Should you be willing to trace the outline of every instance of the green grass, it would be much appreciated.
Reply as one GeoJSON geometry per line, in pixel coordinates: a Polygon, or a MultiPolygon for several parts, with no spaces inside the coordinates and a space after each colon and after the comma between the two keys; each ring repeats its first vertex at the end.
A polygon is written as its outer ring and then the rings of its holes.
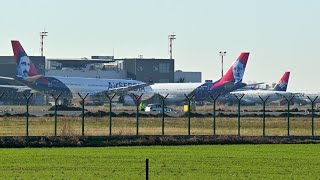
{"type": "Polygon", "coordinates": [[[13,149],[0,149],[0,179],[112,179],[145,179],[145,159],[149,158],[149,175],[150,179],[320,179],[320,145],[313,144],[303,145],[234,145],[188,146],[160,146],[138,147],[119,147],[97,148],[35,148],[13,149]]]}

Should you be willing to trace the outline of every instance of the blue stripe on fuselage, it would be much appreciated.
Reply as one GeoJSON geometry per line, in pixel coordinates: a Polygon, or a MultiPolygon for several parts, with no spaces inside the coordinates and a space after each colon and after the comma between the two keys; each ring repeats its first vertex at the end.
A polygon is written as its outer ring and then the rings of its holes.
{"type": "Polygon", "coordinates": [[[54,94],[58,94],[62,93],[61,96],[62,97],[68,98],[72,98],[72,94],[70,90],[66,85],[56,78],[52,77],[41,77],[33,82],[29,82],[20,77],[16,77],[15,79],[20,82],[31,88],[41,93],[48,95],[54,94]]]}
{"type": "Polygon", "coordinates": [[[220,81],[215,81],[217,82],[209,82],[205,83],[198,87],[189,94],[189,96],[193,94],[195,94],[195,96],[194,100],[198,101],[211,100],[210,96],[216,96],[219,94],[223,95],[228,93],[232,91],[246,86],[246,84],[244,83],[238,83],[234,84],[234,82],[227,82],[213,89],[210,88],[215,84],[219,82],[220,81]]]}

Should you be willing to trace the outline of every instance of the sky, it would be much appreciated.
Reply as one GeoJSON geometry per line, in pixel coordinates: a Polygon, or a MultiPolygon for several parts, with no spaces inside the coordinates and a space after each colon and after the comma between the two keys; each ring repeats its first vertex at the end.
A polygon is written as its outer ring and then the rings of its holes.
{"type": "Polygon", "coordinates": [[[288,91],[315,91],[320,92],[320,86],[316,79],[318,70],[320,66],[319,58],[320,38],[320,1],[316,0],[270,0],[266,1],[248,0],[201,0],[197,1],[191,0],[119,0],[115,1],[107,0],[57,0],[53,1],[33,0],[2,1],[0,8],[0,55],[12,55],[10,40],[20,40],[28,55],[40,55],[40,32],[46,30],[48,35],[45,40],[44,54],[48,58],[74,58],[89,57],[93,55],[112,55],[114,51],[115,58],[134,58],[142,55],[146,58],[169,58],[168,47],[168,35],[172,33],[176,34],[176,39],[173,44],[173,56],[176,70],[202,72],[202,80],[211,79],[216,80],[221,77],[221,58],[218,51],[226,51],[227,53],[224,59],[224,71],[226,71],[241,52],[251,52],[244,77],[244,81],[266,82],[267,83],[278,82],[285,71],[290,70],[291,74],[288,87],[288,91]]]}

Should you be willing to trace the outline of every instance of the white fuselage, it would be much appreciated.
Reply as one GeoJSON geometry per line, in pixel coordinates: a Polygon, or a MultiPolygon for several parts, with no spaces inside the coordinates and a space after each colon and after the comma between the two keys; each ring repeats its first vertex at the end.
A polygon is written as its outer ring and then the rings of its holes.
{"type": "Polygon", "coordinates": [[[173,103],[175,102],[178,103],[186,100],[186,95],[189,95],[194,90],[198,87],[202,85],[204,83],[159,83],[157,84],[151,85],[152,89],[158,94],[162,95],[163,96],[167,96],[166,101],[166,102],[173,103]]]}
{"type": "MultiPolygon", "coordinates": [[[[73,99],[79,99],[79,93],[83,98],[87,93],[90,98],[94,97],[98,95],[103,95],[110,90],[144,83],[136,80],[110,79],[89,78],[73,77],[69,77],[53,76],[44,78],[49,82],[47,83],[41,83],[40,81],[34,84],[34,87],[37,87],[38,91],[45,93],[48,91],[54,90],[56,92],[65,92],[70,93],[73,99]]],[[[147,86],[126,92],[122,93],[132,93],[136,95],[141,95],[143,92],[142,100],[148,99],[155,95],[159,94],[165,97],[168,93],[167,101],[182,101],[186,99],[185,95],[189,95],[192,91],[201,85],[203,83],[158,83],[147,86]]]]}
{"type": "Polygon", "coordinates": [[[188,95],[189,94],[195,89],[204,83],[157,83],[152,85],[151,86],[151,87],[155,93],[162,95],[166,95],[168,94],[174,96],[178,96],[185,97],[184,94],[188,95]]]}
{"type": "Polygon", "coordinates": [[[180,102],[185,100],[186,99],[185,95],[189,95],[192,91],[204,83],[156,83],[149,86],[147,87],[149,88],[139,89],[133,93],[139,95],[143,92],[142,100],[145,100],[150,98],[155,95],[159,94],[162,96],[167,96],[166,101],[167,102],[180,102]]]}
{"type": "Polygon", "coordinates": [[[250,90],[246,91],[241,91],[231,92],[231,94],[237,94],[235,95],[244,94],[243,100],[245,101],[256,102],[260,102],[263,101],[259,98],[267,99],[265,98],[269,97],[268,100],[273,101],[280,99],[284,98],[282,97],[287,97],[291,96],[292,93],[291,92],[281,91],[263,90],[250,90]]]}
{"type": "MultiPolygon", "coordinates": [[[[48,78],[48,89],[53,88],[51,89],[55,89],[58,91],[60,89],[66,92],[68,92],[68,91],[72,94],[72,98],[76,99],[79,98],[78,92],[82,97],[89,93],[89,96],[94,96],[100,93],[104,94],[106,92],[113,89],[122,87],[126,87],[139,84],[141,84],[144,82],[134,80],[112,79],[87,78],[75,77],[65,77],[54,76],[50,77],[45,77],[48,78]]],[[[150,89],[149,85],[148,87],[139,88],[134,91],[142,91],[150,89]]]]}

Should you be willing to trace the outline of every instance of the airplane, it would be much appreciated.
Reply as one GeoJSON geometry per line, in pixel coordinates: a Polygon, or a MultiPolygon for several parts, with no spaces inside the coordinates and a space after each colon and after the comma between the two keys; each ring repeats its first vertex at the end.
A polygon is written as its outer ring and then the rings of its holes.
{"type": "Polygon", "coordinates": [[[9,85],[0,85],[0,87],[11,88],[17,89],[19,93],[25,91],[38,92],[50,96],[54,95],[56,96],[61,93],[61,98],[74,99],[80,99],[79,93],[83,97],[88,93],[88,99],[96,99],[102,96],[109,95],[117,93],[117,94],[122,93],[129,91],[135,91],[141,89],[147,88],[150,84],[135,80],[113,79],[88,78],[78,77],[47,76],[38,74],[37,70],[23,48],[19,41],[12,40],[11,42],[14,54],[14,59],[16,66],[17,76],[13,77],[0,77],[2,79],[9,80],[17,82],[22,85],[17,86],[9,85]]]}
{"type": "MultiPolygon", "coordinates": [[[[196,83],[155,83],[149,86],[150,88],[139,89],[135,92],[130,92],[140,96],[143,92],[142,100],[144,101],[154,96],[160,95],[163,96],[167,96],[165,102],[169,104],[172,103],[180,103],[186,101],[186,94],[189,98],[194,95],[193,101],[199,101],[210,100],[210,96],[215,96],[219,94],[225,94],[234,90],[247,86],[247,84],[242,82],[243,77],[249,56],[249,52],[242,52],[226,73],[222,78],[214,82],[196,83]]],[[[126,95],[122,100],[125,105],[132,105],[132,103],[136,103],[132,95],[126,95]]]]}
{"type": "Polygon", "coordinates": [[[230,92],[231,95],[239,95],[243,94],[244,95],[242,99],[243,102],[248,103],[261,103],[262,101],[259,96],[260,96],[264,99],[265,99],[269,96],[268,100],[271,101],[282,99],[285,97],[289,98],[289,97],[293,95],[293,93],[289,92],[287,92],[287,88],[289,80],[290,72],[288,71],[286,71],[281,78],[274,88],[275,89],[269,90],[264,89],[248,90],[238,91],[230,92]]]}
{"type": "Polygon", "coordinates": [[[311,106],[311,102],[312,100],[314,104],[318,106],[315,107],[319,107],[320,99],[320,92],[318,91],[299,91],[301,92],[296,92],[293,100],[292,100],[294,105],[295,104],[300,105],[300,106],[310,104],[311,106]]]}

